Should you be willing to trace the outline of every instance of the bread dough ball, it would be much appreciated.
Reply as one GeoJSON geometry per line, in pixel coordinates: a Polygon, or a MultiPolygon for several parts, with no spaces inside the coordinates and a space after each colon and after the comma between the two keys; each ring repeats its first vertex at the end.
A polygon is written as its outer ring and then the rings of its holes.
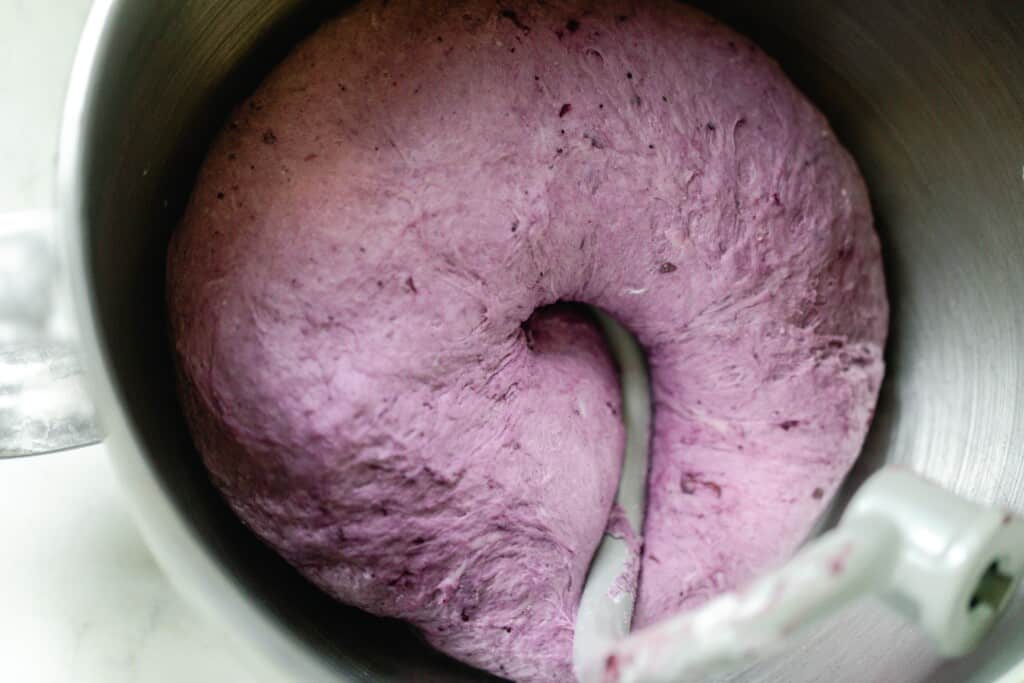
{"type": "Polygon", "coordinates": [[[643,626],[747,580],[788,554],[802,541],[863,445],[882,376],[887,309],[879,247],[863,180],[823,117],[752,42],[690,8],[668,1],[366,0],[320,28],[299,46],[236,111],[210,151],[168,255],[168,298],[182,397],[194,438],[215,482],[240,519],[303,574],[338,600],[415,625],[434,646],[470,664],[519,681],[568,681],[575,610],[589,561],[608,520],[624,446],[616,373],[599,336],[578,310],[542,307],[567,300],[600,306],[632,331],[649,354],[654,410],[649,494],[635,625],[643,626]]]}

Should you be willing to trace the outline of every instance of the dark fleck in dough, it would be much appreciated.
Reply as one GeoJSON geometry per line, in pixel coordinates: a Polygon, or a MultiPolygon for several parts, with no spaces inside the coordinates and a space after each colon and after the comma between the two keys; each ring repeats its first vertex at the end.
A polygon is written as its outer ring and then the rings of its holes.
{"type": "Polygon", "coordinates": [[[859,452],[880,385],[887,310],[879,252],[864,182],[823,118],[752,43],[691,9],[662,0],[569,2],[365,0],[300,45],[238,110],[213,147],[168,255],[168,296],[183,401],[198,448],[223,495],[253,531],[330,595],[373,612],[410,621],[438,648],[476,666],[521,681],[568,681],[574,614],[588,562],[608,519],[623,443],[615,372],[593,327],[571,309],[536,309],[563,299],[600,305],[633,330],[649,354],[654,394],[653,455],[636,624],[641,626],[735,586],[786,555],[802,540],[859,452]]]}

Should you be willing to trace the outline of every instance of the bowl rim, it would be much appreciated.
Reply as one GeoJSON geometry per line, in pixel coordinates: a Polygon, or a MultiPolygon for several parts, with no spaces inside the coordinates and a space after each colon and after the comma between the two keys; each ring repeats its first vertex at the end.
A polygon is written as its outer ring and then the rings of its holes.
{"type": "Polygon", "coordinates": [[[57,228],[61,259],[68,277],[79,344],[86,368],[85,381],[105,435],[104,443],[121,490],[126,494],[129,510],[148,547],[176,590],[208,620],[227,633],[247,658],[258,661],[255,671],[268,680],[353,681],[358,679],[326,664],[308,645],[279,625],[278,621],[243,589],[194,535],[181,511],[177,508],[145,455],[145,449],[123,408],[123,399],[114,383],[108,349],[97,322],[97,302],[90,275],[88,239],[89,224],[86,175],[90,159],[89,132],[94,122],[101,74],[117,31],[123,30],[118,18],[127,0],[94,0],[79,40],[66,94],[59,135],[56,183],[57,228]]]}

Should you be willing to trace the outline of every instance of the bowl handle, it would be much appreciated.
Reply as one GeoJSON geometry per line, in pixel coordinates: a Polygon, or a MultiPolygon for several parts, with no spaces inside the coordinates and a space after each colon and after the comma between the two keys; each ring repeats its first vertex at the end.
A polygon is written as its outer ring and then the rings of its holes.
{"type": "Polygon", "coordinates": [[[0,214],[0,458],[25,456],[65,450],[97,443],[101,437],[92,404],[83,386],[81,357],[76,343],[66,282],[54,245],[55,213],[49,209],[0,214]]]}

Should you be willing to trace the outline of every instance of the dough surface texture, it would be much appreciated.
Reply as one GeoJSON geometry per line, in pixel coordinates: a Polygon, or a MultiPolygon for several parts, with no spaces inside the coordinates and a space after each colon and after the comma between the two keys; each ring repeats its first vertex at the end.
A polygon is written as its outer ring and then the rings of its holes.
{"type": "Polygon", "coordinates": [[[690,8],[661,0],[575,2],[366,0],[324,25],[294,51],[235,112],[208,155],[168,255],[168,301],[182,400],[198,450],[230,506],[255,533],[322,589],[345,603],[412,623],[436,647],[465,662],[518,681],[569,681],[573,620],[586,569],[610,515],[624,440],[615,367],[591,322],[570,308],[537,309],[563,300],[597,305],[632,330],[649,356],[654,410],[648,508],[634,625],[643,626],[740,584],[787,556],[803,540],[861,449],[881,383],[888,312],[880,254],[864,182],[823,117],[752,42],[690,8]]]}

